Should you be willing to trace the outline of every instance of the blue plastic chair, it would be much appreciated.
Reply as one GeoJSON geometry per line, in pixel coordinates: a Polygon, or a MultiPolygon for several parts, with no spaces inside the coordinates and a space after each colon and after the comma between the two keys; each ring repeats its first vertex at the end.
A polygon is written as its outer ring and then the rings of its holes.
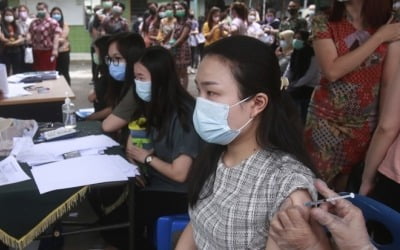
{"type": "Polygon", "coordinates": [[[399,213],[386,205],[371,198],[364,196],[355,194],[355,198],[349,200],[356,206],[362,210],[364,217],[366,221],[374,221],[382,223],[391,234],[393,241],[387,244],[383,245],[376,242],[372,240],[373,244],[379,249],[384,250],[396,250],[400,249],[400,213],[399,213]]]}
{"type": "Polygon", "coordinates": [[[189,218],[188,214],[180,214],[176,215],[164,216],[158,218],[157,222],[156,237],[156,245],[158,250],[172,250],[173,244],[172,240],[174,233],[183,231],[186,226],[189,222],[189,218]]]}

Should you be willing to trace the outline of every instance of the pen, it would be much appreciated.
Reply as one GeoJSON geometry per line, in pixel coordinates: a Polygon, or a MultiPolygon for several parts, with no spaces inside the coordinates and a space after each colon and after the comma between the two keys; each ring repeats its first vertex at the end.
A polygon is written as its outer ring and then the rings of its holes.
{"type": "Polygon", "coordinates": [[[305,203],[304,205],[308,207],[317,206],[323,203],[328,202],[329,202],[341,199],[349,198],[353,198],[355,197],[354,193],[351,192],[351,193],[344,195],[337,196],[323,199],[316,201],[310,201],[305,203]]]}

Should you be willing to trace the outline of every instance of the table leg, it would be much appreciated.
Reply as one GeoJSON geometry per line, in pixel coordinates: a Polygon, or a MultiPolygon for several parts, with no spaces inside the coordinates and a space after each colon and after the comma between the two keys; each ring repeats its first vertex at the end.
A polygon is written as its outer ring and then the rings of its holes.
{"type": "Polygon", "coordinates": [[[129,192],[128,195],[128,202],[129,226],[129,250],[134,250],[135,248],[135,241],[134,220],[134,203],[135,183],[135,178],[129,178],[128,183],[129,192]]]}

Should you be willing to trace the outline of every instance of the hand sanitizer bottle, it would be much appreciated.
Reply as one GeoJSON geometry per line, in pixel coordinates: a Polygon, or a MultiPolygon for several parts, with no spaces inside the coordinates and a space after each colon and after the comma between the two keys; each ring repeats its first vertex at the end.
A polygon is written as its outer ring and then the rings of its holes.
{"type": "Polygon", "coordinates": [[[63,119],[63,123],[65,128],[75,128],[76,126],[75,106],[71,101],[69,97],[68,98],[68,93],[66,93],[66,98],[64,103],[62,106],[63,119]]]}

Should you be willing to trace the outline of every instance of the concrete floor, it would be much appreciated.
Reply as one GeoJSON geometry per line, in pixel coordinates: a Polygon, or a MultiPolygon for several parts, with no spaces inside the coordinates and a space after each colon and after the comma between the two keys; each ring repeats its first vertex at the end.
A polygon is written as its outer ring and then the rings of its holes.
{"type": "MultiPolygon", "coordinates": [[[[89,92],[93,87],[91,84],[91,66],[90,62],[84,59],[90,58],[86,55],[82,56],[77,60],[71,61],[70,69],[71,85],[73,91],[76,97],[73,101],[77,109],[92,107],[92,104],[88,101],[87,96],[89,92]]],[[[66,235],[63,250],[98,250],[102,249],[107,250],[112,250],[113,248],[106,245],[98,233],[87,233],[79,235],[67,236],[66,235]]],[[[91,221],[95,220],[94,214],[90,207],[87,203],[83,203],[79,208],[75,209],[68,214],[66,218],[82,221],[91,221]]],[[[189,74],[189,92],[193,95],[197,95],[197,90],[194,81],[194,74],[189,74]]],[[[25,249],[30,250],[34,250],[38,249],[39,241],[35,241],[25,249]]]]}

